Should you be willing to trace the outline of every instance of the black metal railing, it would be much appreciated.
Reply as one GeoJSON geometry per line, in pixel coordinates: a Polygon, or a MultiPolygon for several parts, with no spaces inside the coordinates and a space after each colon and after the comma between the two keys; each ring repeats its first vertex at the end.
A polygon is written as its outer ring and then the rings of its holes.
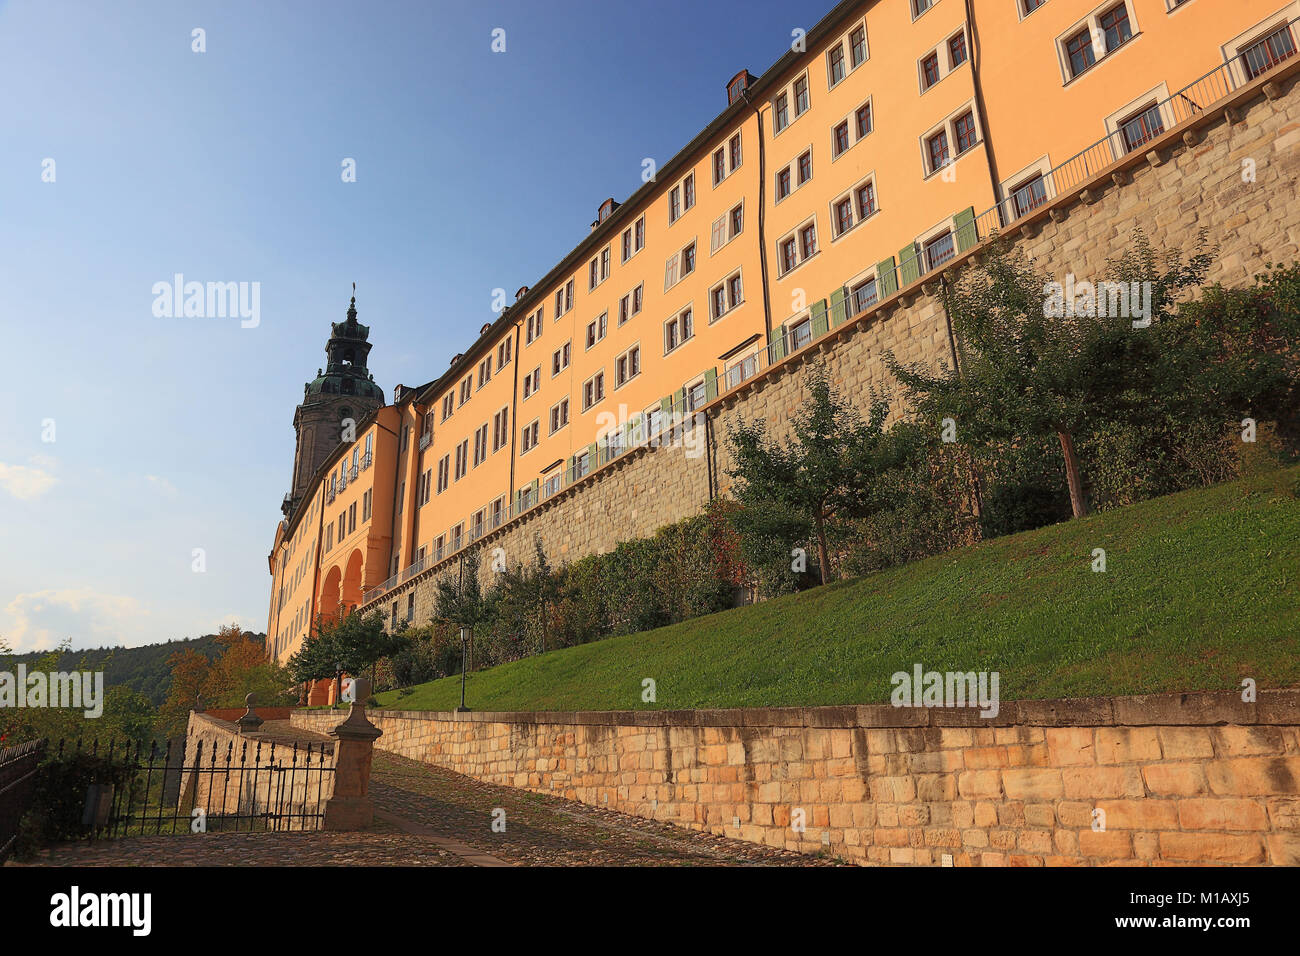
{"type": "Polygon", "coordinates": [[[305,744],[242,739],[223,742],[198,739],[188,748],[183,740],[149,744],[110,742],[105,752],[96,739],[86,752],[80,739],[70,746],[62,740],[51,752],[51,762],[58,764],[67,756],[82,753],[101,758],[87,789],[82,822],[90,839],[197,832],[315,830],[323,827],[324,805],[333,792],[334,759],[327,743],[305,744]]]}
{"type": "Polygon", "coordinates": [[[4,862],[12,852],[17,841],[20,822],[27,808],[35,786],[39,766],[45,750],[45,741],[36,740],[0,750],[0,865],[4,862]]]}

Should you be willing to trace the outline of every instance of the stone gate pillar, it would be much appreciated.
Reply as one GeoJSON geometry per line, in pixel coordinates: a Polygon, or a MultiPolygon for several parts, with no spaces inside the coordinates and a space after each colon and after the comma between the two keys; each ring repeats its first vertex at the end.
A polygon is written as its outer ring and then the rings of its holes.
{"type": "Polygon", "coordinates": [[[352,682],[356,698],[351,702],[348,718],[329,733],[337,742],[335,746],[335,777],[333,793],[325,807],[324,827],[328,830],[359,830],[370,826],[373,820],[373,804],[368,792],[374,741],[384,733],[370,723],[365,714],[365,702],[370,696],[370,682],[359,677],[352,682]]]}

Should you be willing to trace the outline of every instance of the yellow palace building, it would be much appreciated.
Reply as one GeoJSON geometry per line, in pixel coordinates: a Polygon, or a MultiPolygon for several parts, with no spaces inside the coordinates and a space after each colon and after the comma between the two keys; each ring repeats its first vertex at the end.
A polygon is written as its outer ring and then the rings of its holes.
{"type": "MultiPolygon", "coordinates": [[[[743,70],[726,84],[719,116],[625,201],[600,203],[590,232],[544,276],[525,288],[437,378],[417,388],[397,387],[389,405],[368,372],[369,329],[357,321],[356,300],[327,343],[327,361],[294,416],[297,442],[292,485],[269,557],[272,585],[268,630],[271,654],[282,661],[300,646],[315,621],[360,606],[381,608],[393,621],[411,616],[412,600],[384,601],[385,594],[692,413],[926,275],[998,228],[1005,228],[1234,90],[1281,66],[1296,54],[1300,2],[1253,0],[854,0],[837,5],[760,76],[743,70]]],[[[930,343],[938,361],[946,356],[947,341],[930,343]]]]}

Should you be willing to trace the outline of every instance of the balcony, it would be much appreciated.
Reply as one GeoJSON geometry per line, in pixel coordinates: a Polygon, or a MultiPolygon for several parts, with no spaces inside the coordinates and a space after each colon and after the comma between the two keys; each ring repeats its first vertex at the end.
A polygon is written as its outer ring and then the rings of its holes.
{"type": "Polygon", "coordinates": [[[364,470],[370,467],[372,463],[372,453],[366,452],[361,459],[360,466],[362,470],[364,470]]]}
{"type": "Polygon", "coordinates": [[[431,433],[426,432],[421,434],[419,441],[419,449],[422,451],[426,449],[431,443],[432,437],[431,433]]]}
{"type": "Polygon", "coordinates": [[[354,481],[357,479],[359,472],[359,466],[354,464],[350,468],[348,473],[349,479],[354,481]]]}

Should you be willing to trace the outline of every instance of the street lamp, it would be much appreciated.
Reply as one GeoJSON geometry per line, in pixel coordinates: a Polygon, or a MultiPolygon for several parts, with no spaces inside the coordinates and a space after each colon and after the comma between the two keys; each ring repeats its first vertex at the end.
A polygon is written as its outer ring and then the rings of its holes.
{"type": "Polygon", "coordinates": [[[462,648],[461,696],[460,705],[456,708],[456,712],[469,712],[470,709],[466,706],[466,675],[467,653],[467,635],[470,629],[465,626],[460,626],[460,636],[462,648]]]}

